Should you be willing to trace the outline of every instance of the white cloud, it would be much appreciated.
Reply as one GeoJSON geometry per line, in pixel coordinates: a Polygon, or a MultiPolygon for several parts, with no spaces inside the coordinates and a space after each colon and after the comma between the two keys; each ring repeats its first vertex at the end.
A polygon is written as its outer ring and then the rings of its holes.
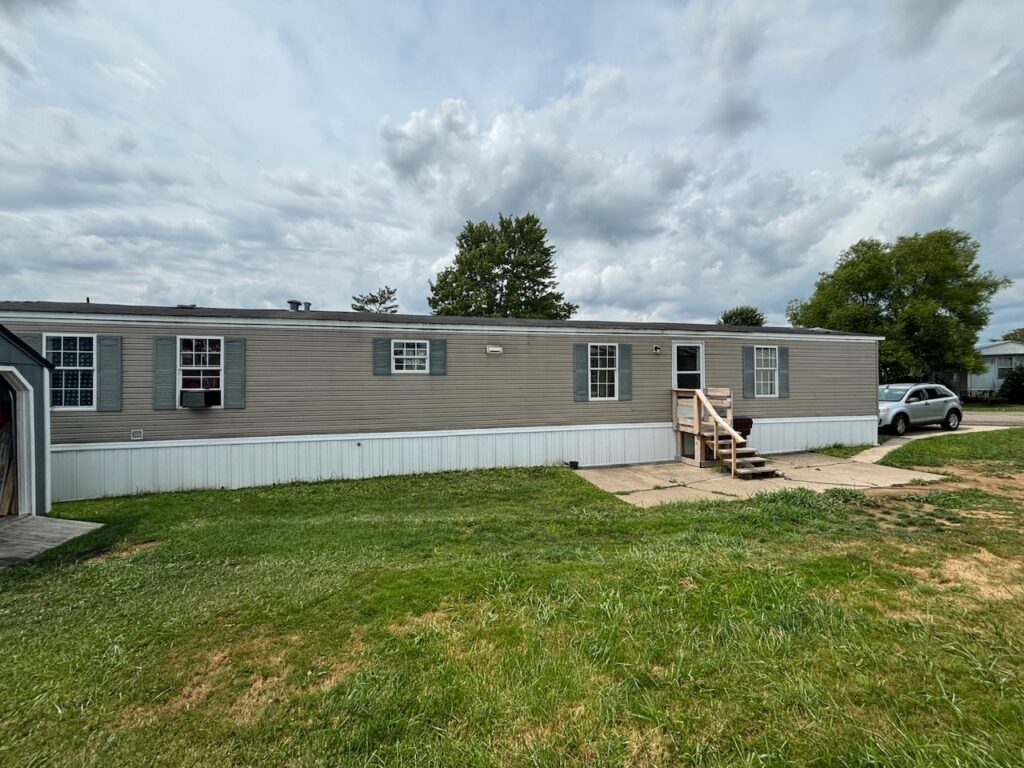
{"type": "MultiPolygon", "coordinates": [[[[779,323],[787,299],[807,294],[818,274],[854,241],[946,226],[968,228],[981,242],[985,268],[1024,279],[1020,211],[1024,209],[1024,151],[1019,142],[1022,48],[1011,32],[1024,26],[1024,12],[1012,0],[993,2],[987,14],[961,13],[956,3],[908,2],[873,10],[743,0],[634,8],[599,6],[582,15],[526,4],[502,23],[490,4],[455,10],[441,2],[428,14],[342,6],[281,8],[214,2],[143,8],[126,0],[98,0],[68,24],[65,10],[37,13],[21,2],[12,14],[18,34],[7,36],[5,133],[0,139],[0,264],[4,297],[278,306],[293,294],[323,307],[346,308],[353,293],[396,284],[404,310],[425,311],[428,280],[452,257],[455,237],[465,221],[535,211],[557,247],[561,285],[584,317],[711,320],[733,303],[755,303],[779,323]],[[958,53],[946,72],[950,40],[958,53]]],[[[992,332],[1019,323],[1019,287],[998,299],[992,332]]]]}
{"type": "Polygon", "coordinates": [[[154,71],[152,67],[142,60],[136,59],[132,62],[121,64],[112,64],[101,62],[96,63],[99,70],[109,77],[115,80],[139,90],[146,91],[152,90],[163,84],[164,80],[154,71]]]}

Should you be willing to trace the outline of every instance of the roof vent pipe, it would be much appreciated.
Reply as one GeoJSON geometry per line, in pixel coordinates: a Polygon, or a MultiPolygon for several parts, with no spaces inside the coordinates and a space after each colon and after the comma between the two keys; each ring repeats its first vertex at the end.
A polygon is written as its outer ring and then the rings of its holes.
{"type": "Polygon", "coordinates": [[[311,311],[311,303],[307,301],[308,302],[303,302],[303,310],[307,312],[311,311]]]}
{"type": "Polygon", "coordinates": [[[300,300],[291,299],[287,301],[290,311],[298,311],[301,304],[300,300]]]}

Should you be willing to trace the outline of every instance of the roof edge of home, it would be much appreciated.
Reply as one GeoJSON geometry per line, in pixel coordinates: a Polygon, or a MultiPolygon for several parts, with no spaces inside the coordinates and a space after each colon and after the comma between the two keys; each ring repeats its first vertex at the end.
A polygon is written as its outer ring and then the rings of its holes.
{"type": "Polygon", "coordinates": [[[460,326],[474,326],[483,328],[578,329],[646,331],[715,332],[722,333],[804,335],[829,338],[843,337],[869,340],[882,338],[877,336],[815,328],[798,328],[782,326],[752,327],[689,323],[589,320],[554,320],[530,318],[472,317],[375,313],[347,311],[230,308],[187,306],[162,306],[36,301],[0,301],[0,315],[31,313],[42,315],[78,315],[109,319],[135,317],[174,320],[198,319],[293,321],[365,324],[460,326]]]}

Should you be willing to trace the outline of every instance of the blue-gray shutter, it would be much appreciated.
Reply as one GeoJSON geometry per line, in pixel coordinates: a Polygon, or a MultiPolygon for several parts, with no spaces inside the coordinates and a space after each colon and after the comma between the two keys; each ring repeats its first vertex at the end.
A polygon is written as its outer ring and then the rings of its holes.
{"type": "Polygon", "coordinates": [[[789,365],[789,351],[788,347],[778,347],[778,378],[779,392],[778,394],[780,398],[788,398],[790,386],[789,365]]]}
{"type": "Polygon", "coordinates": [[[573,392],[575,401],[589,401],[589,351],[587,343],[574,343],[573,348],[573,392]]]}
{"type": "Polygon", "coordinates": [[[373,338],[373,375],[391,375],[391,339],[387,338],[373,338]]]}
{"type": "Polygon", "coordinates": [[[754,350],[754,346],[744,346],[742,349],[742,380],[743,398],[755,398],[755,382],[754,367],[755,363],[754,350]]]}
{"type": "Polygon", "coordinates": [[[153,410],[174,410],[177,406],[176,398],[177,386],[177,340],[175,336],[154,336],[153,341],[153,381],[152,385],[153,399],[153,410]]]}
{"type": "Polygon", "coordinates": [[[101,335],[97,337],[95,362],[96,366],[96,411],[114,412],[122,410],[122,336],[101,335]]]}
{"type": "Polygon", "coordinates": [[[244,409],[246,405],[246,338],[227,338],[224,343],[223,404],[224,409],[244,409]]]}
{"type": "Polygon", "coordinates": [[[20,339],[41,356],[46,356],[45,350],[43,348],[43,337],[41,333],[19,333],[18,335],[20,339]]]}
{"type": "Polygon", "coordinates": [[[632,366],[632,344],[618,344],[617,365],[618,369],[617,373],[618,377],[618,400],[623,401],[628,401],[632,400],[633,379],[632,366]]]}
{"type": "Polygon", "coordinates": [[[445,339],[430,339],[428,348],[429,362],[429,375],[447,375],[447,347],[445,339]]]}

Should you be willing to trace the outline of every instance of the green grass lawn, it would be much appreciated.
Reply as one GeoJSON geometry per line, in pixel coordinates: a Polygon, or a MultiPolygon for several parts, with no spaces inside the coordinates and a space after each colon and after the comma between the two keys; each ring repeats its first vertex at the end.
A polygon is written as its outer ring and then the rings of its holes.
{"type": "Polygon", "coordinates": [[[104,522],[106,527],[31,562],[0,571],[0,765],[137,765],[733,766],[1018,766],[1024,763],[1024,593],[1020,502],[976,490],[928,490],[872,499],[856,492],[787,491],[750,500],[634,508],[561,468],[458,473],[229,491],[165,494],[58,505],[57,515],[104,522]]]}
{"type": "Polygon", "coordinates": [[[936,467],[956,463],[967,464],[973,469],[988,474],[1024,471],[1024,429],[1018,428],[1005,429],[965,434],[953,434],[912,441],[887,455],[879,463],[897,467],[936,467]]]}
{"type": "Polygon", "coordinates": [[[1024,412],[1024,404],[998,404],[976,403],[965,403],[963,407],[965,411],[992,412],[1024,412]]]}

